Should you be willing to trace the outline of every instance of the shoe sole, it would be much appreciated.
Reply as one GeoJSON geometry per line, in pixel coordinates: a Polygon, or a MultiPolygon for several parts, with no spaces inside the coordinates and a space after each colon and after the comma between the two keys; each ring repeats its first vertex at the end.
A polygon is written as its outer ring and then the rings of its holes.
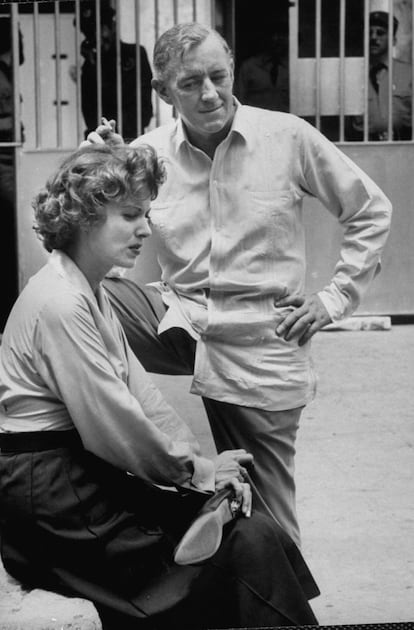
{"type": "Polygon", "coordinates": [[[214,511],[203,514],[192,524],[180,542],[175,551],[174,559],[176,563],[182,565],[199,563],[209,558],[216,553],[221,543],[222,537],[222,528],[225,523],[232,519],[232,515],[228,506],[227,500],[214,511]]]}

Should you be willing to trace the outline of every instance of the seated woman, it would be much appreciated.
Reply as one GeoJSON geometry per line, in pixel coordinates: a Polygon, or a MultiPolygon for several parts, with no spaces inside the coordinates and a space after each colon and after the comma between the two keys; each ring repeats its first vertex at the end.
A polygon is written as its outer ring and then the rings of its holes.
{"type": "Polygon", "coordinates": [[[264,516],[250,512],[250,491],[242,476],[252,457],[244,451],[225,451],[212,461],[202,456],[192,432],[163,399],[132,352],[100,282],[113,266],[132,267],[149,232],[148,213],[164,177],[163,167],[152,148],[92,145],[69,156],[34,202],[36,230],[50,254],[47,264],[28,282],[12,310],[3,335],[0,358],[0,518],[2,557],[6,570],[26,584],[93,600],[106,628],[192,628],[291,625],[317,623],[307,600],[319,592],[298,549],[284,532],[264,516]],[[221,493],[229,487],[241,506],[240,517],[229,520],[221,531],[219,512],[227,500],[221,493]],[[212,537],[213,548],[204,548],[203,535],[212,537]]]}

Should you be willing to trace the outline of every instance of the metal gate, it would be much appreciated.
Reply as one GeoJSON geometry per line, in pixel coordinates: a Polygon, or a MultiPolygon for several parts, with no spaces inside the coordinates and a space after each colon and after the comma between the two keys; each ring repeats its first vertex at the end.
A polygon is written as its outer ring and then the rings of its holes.
{"type": "MultiPolygon", "coordinates": [[[[310,120],[333,140],[338,143],[339,147],[377,182],[392,201],[394,210],[391,234],[382,258],[382,271],[374,281],[359,309],[359,313],[403,315],[414,313],[414,290],[412,280],[414,269],[414,249],[412,245],[414,234],[414,186],[413,169],[414,147],[412,139],[413,121],[412,101],[413,71],[414,67],[412,42],[413,24],[412,1],[403,0],[296,0],[290,3],[290,67],[291,85],[291,111],[310,120]],[[370,22],[379,11],[381,19],[388,15],[388,114],[382,135],[372,132],[370,104],[370,22]],[[396,93],[400,89],[398,72],[402,68],[406,82],[404,86],[408,120],[404,139],[395,130],[396,109],[399,105],[396,93]],[[357,119],[359,137],[355,137],[351,123],[357,119]]],[[[307,226],[308,273],[308,291],[316,290],[328,283],[334,268],[342,233],[336,222],[315,201],[307,201],[304,214],[307,226]]]]}
{"type": "MultiPolygon", "coordinates": [[[[95,128],[103,115],[116,118],[119,132],[124,133],[127,129],[135,137],[143,131],[143,120],[148,130],[168,120],[173,116],[172,108],[160,101],[150,87],[149,95],[151,112],[143,117],[144,92],[143,85],[144,70],[149,68],[154,42],[160,33],[177,22],[195,20],[209,24],[214,20],[214,8],[210,0],[74,0],[47,2],[18,2],[9,5],[16,38],[20,27],[23,37],[25,60],[23,64],[14,68],[14,83],[21,98],[20,117],[24,130],[23,138],[16,136],[17,166],[16,172],[18,264],[20,290],[46,260],[46,254],[32,229],[31,200],[62,159],[79,145],[89,127],[95,128]],[[111,35],[112,66],[110,82],[106,75],[108,68],[108,55],[105,48],[106,38],[111,35]],[[85,68],[92,56],[94,67],[85,81],[85,68]],[[129,129],[128,125],[132,117],[135,121],[135,128],[129,129]],[[104,86],[110,85],[110,100],[104,86]]],[[[146,281],[158,277],[158,267],[151,247],[147,247],[137,268],[136,277],[146,281]]]]}
{"type": "MultiPolygon", "coordinates": [[[[414,189],[411,162],[414,148],[412,139],[394,139],[392,128],[394,56],[403,55],[412,72],[413,64],[412,36],[413,30],[412,0],[290,0],[288,12],[290,112],[307,118],[324,132],[380,185],[393,202],[394,210],[392,232],[383,257],[383,268],[360,307],[359,313],[404,315],[414,313],[414,293],[412,281],[414,270],[414,222],[412,204],[414,189]],[[388,13],[390,26],[396,16],[400,24],[395,44],[389,31],[389,103],[386,138],[372,140],[369,129],[369,17],[373,2],[381,2],[388,13]],[[348,136],[349,122],[359,118],[361,138],[355,139],[348,136]]],[[[16,48],[19,24],[23,34],[26,61],[19,67],[15,63],[16,110],[20,107],[19,92],[21,96],[21,118],[25,132],[25,139],[19,143],[19,124],[16,125],[19,288],[45,261],[45,255],[32,230],[31,199],[61,158],[78,145],[84,134],[85,122],[82,112],[81,67],[84,59],[81,53],[84,36],[80,29],[81,9],[87,0],[74,0],[70,2],[23,2],[10,4],[14,24],[16,48]]],[[[248,0],[110,0],[116,19],[116,100],[119,112],[117,119],[120,128],[124,126],[122,103],[122,44],[135,46],[137,133],[141,130],[141,59],[138,51],[141,44],[150,58],[154,42],[159,33],[178,21],[196,20],[215,25],[228,37],[234,48],[247,36],[248,24],[241,30],[236,18],[244,3],[252,15],[248,0]]],[[[304,212],[307,230],[308,270],[308,291],[319,289],[330,279],[337,257],[341,234],[337,224],[318,203],[307,199],[304,212]]],[[[96,77],[96,121],[104,113],[100,94],[104,80],[99,59],[103,35],[99,17],[105,0],[91,0],[94,7],[97,72],[96,77]]],[[[136,278],[147,281],[159,276],[155,256],[149,243],[137,267],[136,278]]],[[[153,128],[172,117],[172,110],[151,93],[153,115],[147,128],[153,128]]],[[[273,5],[265,0],[255,0],[256,18],[266,24],[273,5]]],[[[410,85],[410,102],[412,94],[412,79],[410,85]]]]}

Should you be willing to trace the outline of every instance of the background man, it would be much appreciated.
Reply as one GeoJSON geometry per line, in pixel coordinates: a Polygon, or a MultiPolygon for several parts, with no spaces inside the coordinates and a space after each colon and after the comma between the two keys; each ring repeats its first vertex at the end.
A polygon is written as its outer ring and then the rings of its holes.
{"type": "MultiPolygon", "coordinates": [[[[87,127],[85,135],[97,127],[97,71],[96,27],[95,2],[84,0],[80,5],[80,28],[85,37],[81,45],[81,53],[84,58],[81,70],[82,113],[87,127]]],[[[119,119],[116,88],[117,80],[116,15],[109,3],[104,1],[101,5],[101,77],[102,85],[101,94],[102,110],[107,116],[119,119]]],[[[122,123],[122,130],[124,138],[133,140],[137,136],[136,73],[136,45],[120,41],[121,69],[122,123]]],[[[149,124],[153,114],[151,81],[152,73],[145,48],[140,46],[141,115],[141,129],[144,130],[149,124]]],[[[76,80],[76,68],[71,68],[71,77],[76,80]]]]}
{"type": "Polygon", "coordinates": [[[235,93],[237,97],[243,104],[255,106],[273,110],[289,112],[289,42],[287,30],[275,29],[263,38],[263,32],[260,51],[243,61],[240,67],[235,87],[235,93]]]}
{"type": "MultiPolygon", "coordinates": [[[[368,113],[368,128],[369,140],[377,141],[390,139],[395,140],[411,140],[412,75],[411,65],[403,60],[392,58],[389,48],[389,13],[382,11],[371,11],[369,19],[369,54],[368,113]],[[392,135],[389,139],[388,121],[389,115],[389,91],[390,71],[392,75],[392,135]]],[[[364,121],[362,116],[357,116],[352,118],[352,129],[348,138],[358,140],[363,138],[364,121]]],[[[395,45],[398,26],[398,21],[394,16],[393,21],[393,45],[395,45]]]]}

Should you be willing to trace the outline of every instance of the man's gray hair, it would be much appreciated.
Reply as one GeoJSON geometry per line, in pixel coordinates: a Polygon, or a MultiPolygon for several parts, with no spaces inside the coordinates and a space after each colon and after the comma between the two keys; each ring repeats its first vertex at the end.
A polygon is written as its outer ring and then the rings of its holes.
{"type": "Polygon", "coordinates": [[[171,71],[177,62],[182,60],[184,54],[194,46],[202,43],[211,35],[215,37],[222,45],[229,58],[233,58],[232,52],[226,41],[217,31],[210,27],[196,22],[190,22],[177,24],[166,31],[160,36],[156,43],[154,48],[153,59],[154,71],[156,78],[162,82],[167,80],[171,71]]]}

